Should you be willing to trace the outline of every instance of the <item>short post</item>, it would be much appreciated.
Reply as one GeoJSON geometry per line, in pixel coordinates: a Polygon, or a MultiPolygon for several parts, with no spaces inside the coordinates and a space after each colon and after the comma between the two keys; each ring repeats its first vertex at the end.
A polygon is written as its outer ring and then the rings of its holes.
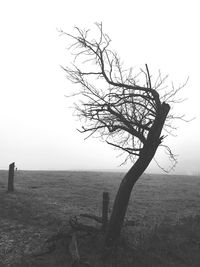
{"type": "Polygon", "coordinates": [[[8,192],[13,192],[14,190],[14,172],[15,164],[14,162],[10,164],[9,167],[8,182],[8,192]]]}
{"type": "Polygon", "coordinates": [[[108,221],[108,217],[109,201],[109,193],[107,192],[103,192],[103,198],[102,213],[102,231],[104,231],[105,232],[107,227],[108,221]]]}

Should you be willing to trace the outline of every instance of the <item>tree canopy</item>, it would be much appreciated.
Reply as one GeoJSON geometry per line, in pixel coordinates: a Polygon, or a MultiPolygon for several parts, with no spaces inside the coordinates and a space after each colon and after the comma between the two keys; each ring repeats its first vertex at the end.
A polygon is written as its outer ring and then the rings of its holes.
{"type": "MultiPolygon", "coordinates": [[[[99,35],[96,39],[90,38],[90,31],[81,29],[76,27],[76,34],[72,35],[61,31],[62,34],[65,34],[72,38],[73,42],[69,47],[74,57],[74,63],[70,66],[62,67],[65,71],[69,80],[75,84],[81,85],[76,92],[72,94],[74,96],[81,95],[81,101],[75,103],[76,114],[82,119],[84,119],[84,124],[79,131],[83,133],[88,133],[88,137],[92,135],[97,135],[109,144],[126,153],[124,163],[129,159],[135,161],[140,155],[147,141],[149,134],[152,130],[155,122],[158,118],[163,104],[170,109],[171,104],[183,101],[177,98],[177,93],[185,84],[185,83],[177,88],[171,82],[171,89],[166,84],[167,76],[162,76],[160,71],[155,79],[152,79],[147,63],[144,68],[134,72],[132,68],[125,69],[119,55],[110,48],[111,40],[108,35],[104,33],[102,24],[96,23],[99,35]]],[[[165,134],[159,136],[160,145],[163,146],[172,162],[172,168],[176,163],[176,157],[168,146],[162,144],[162,141],[167,134],[172,134],[175,128],[172,124],[173,119],[183,119],[183,116],[177,116],[168,112],[164,127],[165,134]]]]}

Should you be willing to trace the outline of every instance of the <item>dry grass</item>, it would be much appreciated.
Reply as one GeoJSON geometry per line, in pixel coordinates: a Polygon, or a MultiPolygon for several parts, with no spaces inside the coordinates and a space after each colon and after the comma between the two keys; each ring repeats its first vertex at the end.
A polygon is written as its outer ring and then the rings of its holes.
{"type": "MultiPolygon", "coordinates": [[[[0,171],[0,249],[0,266],[49,266],[65,266],[70,260],[65,244],[60,243],[56,244],[56,250],[40,257],[32,257],[32,255],[45,250],[45,241],[65,225],[72,214],[90,213],[100,216],[102,192],[107,190],[110,194],[111,204],[124,173],[82,172],[67,172],[17,171],[15,178],[15,192],[11,194],[6,193],[7,181],[7,172],[0,171]]],[[[115,257],[115,266],[132,266],[133,260],[136,266],[197,266],[195,262],[199,253],[198,246],[200,239],[196,232],[200,233],[198,216],[195,220],[189,216],[200,214],[199,200],[200,196],[200,181],[199,177],[158,175],[144,175],[137,184],[134,189],[128,211],[128,218],[135,221],[135,226],[127,227],[124,231],[124,236],[128,235],[131,245],[124,249],[121,245],[121,251],[120,257],[115,257]],[[190,217],[182,222],[181,217],[190,217]],[[154,225],[161,225],[156,229],[154,225]]],[[[99,260],[100,251],[94,252],[94,244],[99,247],[100,238],[93,240],[87,240],[87,245],[82,244],[82,248],[87,247],[85,254],[89,253],[92,266],[107,266],[99,260]]]]}
{"type": "Polygon", "coordinates": [[[180,221],[173,225],[163,223],[153,229],[145,238],[141,239],[140,243],[135,250],[135,260],[137,267],[178,267],[198,267],[200,262],[200,216],[197,215],[181,219],[180,221]]]}

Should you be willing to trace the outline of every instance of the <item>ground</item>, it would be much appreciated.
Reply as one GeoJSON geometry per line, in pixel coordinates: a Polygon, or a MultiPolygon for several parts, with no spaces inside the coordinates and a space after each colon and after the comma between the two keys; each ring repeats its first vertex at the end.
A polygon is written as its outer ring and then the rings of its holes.
{"type": "MultiPolygon", "coordinates": [[[[108,190],[111,200],[111,206],[123,173],[77,172],[46,172],[16,171],[15,176],[15,193],[7,193],[7,171],[0,171],[0,266],[27,267],[37,267],[70,266],[72,261],[68,247],[71,238],[67,236],[70,230],[68,222],[70,217],[82,213],[90,213],[100,216],[101,212],[102,193],[108,190]],[[59,237],[55,242],[49,242],[54,237],[59,237]]],[[[78,233],[78,244],[82,260],[82,266],[88,262],[92,267],[113,266],[132,266],[133,261],[136,267],[154,266],[197,266],[200,261],[199,255],[200,237],[200,208],[199,204],[200,194],[200,178],[191,176],[145,175],[136,185],[130,202],[127,219],[131,221],[123,230],[123,237],[117,253],[113,258],[105,263],[102,258],[102,235],[98,232],[92,235],[86,235],[82,237],[78,233]]],[[[99,227],[98,223],[94,223],[94,227],[99,227]]]]}

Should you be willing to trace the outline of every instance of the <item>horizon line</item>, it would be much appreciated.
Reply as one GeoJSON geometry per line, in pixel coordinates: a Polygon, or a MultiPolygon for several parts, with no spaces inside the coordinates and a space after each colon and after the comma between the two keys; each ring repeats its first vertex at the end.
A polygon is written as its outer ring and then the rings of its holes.
{"type": "MultiPolygon", "coordinates": [[[[126,168],[128,169],[119,169],[115,168],[111,169],[95,169],[97,168],[91,169],[21,169],[17,168],[16,172],[21,171],[39,171],[43,172],[47,171],[52,172],[116,172],[114,173],[126,172],[130,169],[126,168]]],[[[196,173],[190,174],[188,174],[184,172],[170,173],[158,172],[154,171],[156,172],[148,171],[150,172],[145,172],[142,174],[151,175],[178,175],[195,176],[200,176],[199,174],[194,174],[196,173]]],[[[8,169],[2,168],[4,169],[0,169],[0,171],[8,171],[8,169]]]]}

